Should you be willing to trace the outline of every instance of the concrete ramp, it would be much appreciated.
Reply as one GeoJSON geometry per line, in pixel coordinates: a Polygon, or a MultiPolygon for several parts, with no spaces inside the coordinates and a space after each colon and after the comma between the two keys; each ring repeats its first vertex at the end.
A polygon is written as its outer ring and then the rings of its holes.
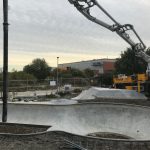
{"type": "Polygon", "coordinates": [[[77,96],[78,97],[72,98],[75,100],[85,100],[99,98],[120,99],[138,99],[145,100],[147,99],[145,95],[137,92],[134,90],[118,89],[101,88],[99,88],[101,87],[92,87],[87,90],[84,90],[82,93],[77,96]]]}
{"type": "MultiPolygon", "coordinates": [[[[149,129],[150,121],[150,107],[144,107],[129,105],[122,104],[102,103],[94,103],[66,105],[60,105],[58,106],[56,105],[40,104],[8,103],[8,122],[13,123],[35,124],[38,125],[49,125],[53,127],[48,129],[51,131],[63,131],[79,135],[83,135],[107,133],[121,135],[132,138],[138,140],[150,140],[150,127],[149,129]]],[[[0,106],[0,112],[2,112],[2,105],[0,106]]]]}

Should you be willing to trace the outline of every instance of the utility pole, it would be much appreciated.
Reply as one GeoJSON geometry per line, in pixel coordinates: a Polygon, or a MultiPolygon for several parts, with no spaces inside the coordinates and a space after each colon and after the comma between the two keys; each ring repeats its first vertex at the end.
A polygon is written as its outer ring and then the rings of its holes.
{"type": "Polygon", "coordinates": [[[7,122],[7,107],[8,91],[8,24],[9,26],[8,21],[8,0],[3,0],[3,22],[4,20],[3,25],[3,107],[2,118],[2,122],[7,122]]]}

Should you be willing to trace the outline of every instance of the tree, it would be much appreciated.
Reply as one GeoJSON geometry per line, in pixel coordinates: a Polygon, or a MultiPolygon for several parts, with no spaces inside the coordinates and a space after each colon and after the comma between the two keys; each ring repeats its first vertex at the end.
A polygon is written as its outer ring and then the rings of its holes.
{"type": "MultiPolygon", "coordinates": [[[[81,78],[84,77],[84,73],[81,71],[77,69],[73,68],[71,68],[64,70],[58,69],[59,74],[58,72],[59,76],[59,77],[66,78],[79,77],[81,78]]],[[[56,77],[57,75],[57,69],[55,69],[51,72],[51,76],[53,77],[56,77]]]]}
{"type": "Polygon", "coordinates": [[[31,64],[29,64],[25,66],[24,65],[23,71],[30,74],[34,75],[38,80],[44,79],[49,75],[51,68],[52,67],[49,67],[48,63],[44,60],[46,59],[42,59],[38,58],[36,59],[34,59],[31,64]]]}
{"type": "Polygon", "coordinates": [[[9,72],[9,80],[28,80],[26,79],[31,80],[35,79],[36,78],[32,75],[22,71],[18,71],[14,70],[11,72],[9,72]]]}
{"type": "MultiPolygon", "coordinates": [[[[118,58],[115,64],[115,74],[123,74],[130,75],[140,73],[144,73],[146,72],[147,64],[142,58],[138,57],[135,55],[135,51],[130,48],[126,48],[128,49],[122,53],[121,54],[121,58],[118,58]]],[[[149,54],[150,54],[150,49],[147,49],[146,53],[149,54]]]]}
{"type": "Polygon", "coordinates": [[[89,78],[94,77],[94,71],[88,68],[84,70],[84,73],[85,77],[89,78]]]}
{"type": "Polygon", "coordinates": [[[72,75],[72,77],[84,77],[84,73],[78,69],[72,68],[71,67],[70,72],[72,75]]]}
{"type": "Polygon", "coordinates": [[[107,73],[100,75],[99,81],[100,80],[101,81],[101,85],[104,86],[109,86],[113,84],[113,74],[109,73],[107,73]]]}

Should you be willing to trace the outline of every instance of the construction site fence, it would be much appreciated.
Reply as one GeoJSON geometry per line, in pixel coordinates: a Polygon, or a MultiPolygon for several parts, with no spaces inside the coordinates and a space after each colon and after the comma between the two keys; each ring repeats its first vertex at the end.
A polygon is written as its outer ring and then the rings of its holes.
{"type": "MultiPolygon", "coordinates": [[[[56,89],[58,85],[60,88],[61,87],[62,87],[67,84],[73,85],[71,86],[74,87],[79,87],[90,86],[91,82],[92,81],[88,78],[60,78],[58,79],[58,84],[57,83],[57,82],[56,83],[56,86],[51,86],[50,83],[50,81],[56,81],[56,79],[52,79],[38,80],[9,80],[8,87],[9,85],[9,91],[12,92],[17,92],[28,91],[37,90],[41,90],[56,89]]],[[[0,91],[2,91],[3,87],[3,82],[4,81],[0,80],[0,91]]]]}

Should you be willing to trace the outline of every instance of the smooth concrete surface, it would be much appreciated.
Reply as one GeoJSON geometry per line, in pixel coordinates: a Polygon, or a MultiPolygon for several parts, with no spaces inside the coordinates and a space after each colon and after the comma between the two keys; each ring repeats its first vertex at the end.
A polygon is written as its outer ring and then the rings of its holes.
{"type": "MultiPolygon", "coordinates": [[[[48,129],[51,131],[63,131],[79,135],[86,135],[90,133],[101,132],[108,132],[120,134],[134,138],[136,140],[150,140],[150,127],[149,129],[150,121],[150,108],[146,107],[123,104],[103,103],[90,103],[80,104],[66,105],[62,105],[56,106],[58,105],[39,104],[17,103],[8,103],[8,122],[13,123],[33,124],[42,125],[49,125],[53,127],[48,129]]],[[[1,103],[0,112],[0,116],[2,111],[2,104],[1,103]]]]}

